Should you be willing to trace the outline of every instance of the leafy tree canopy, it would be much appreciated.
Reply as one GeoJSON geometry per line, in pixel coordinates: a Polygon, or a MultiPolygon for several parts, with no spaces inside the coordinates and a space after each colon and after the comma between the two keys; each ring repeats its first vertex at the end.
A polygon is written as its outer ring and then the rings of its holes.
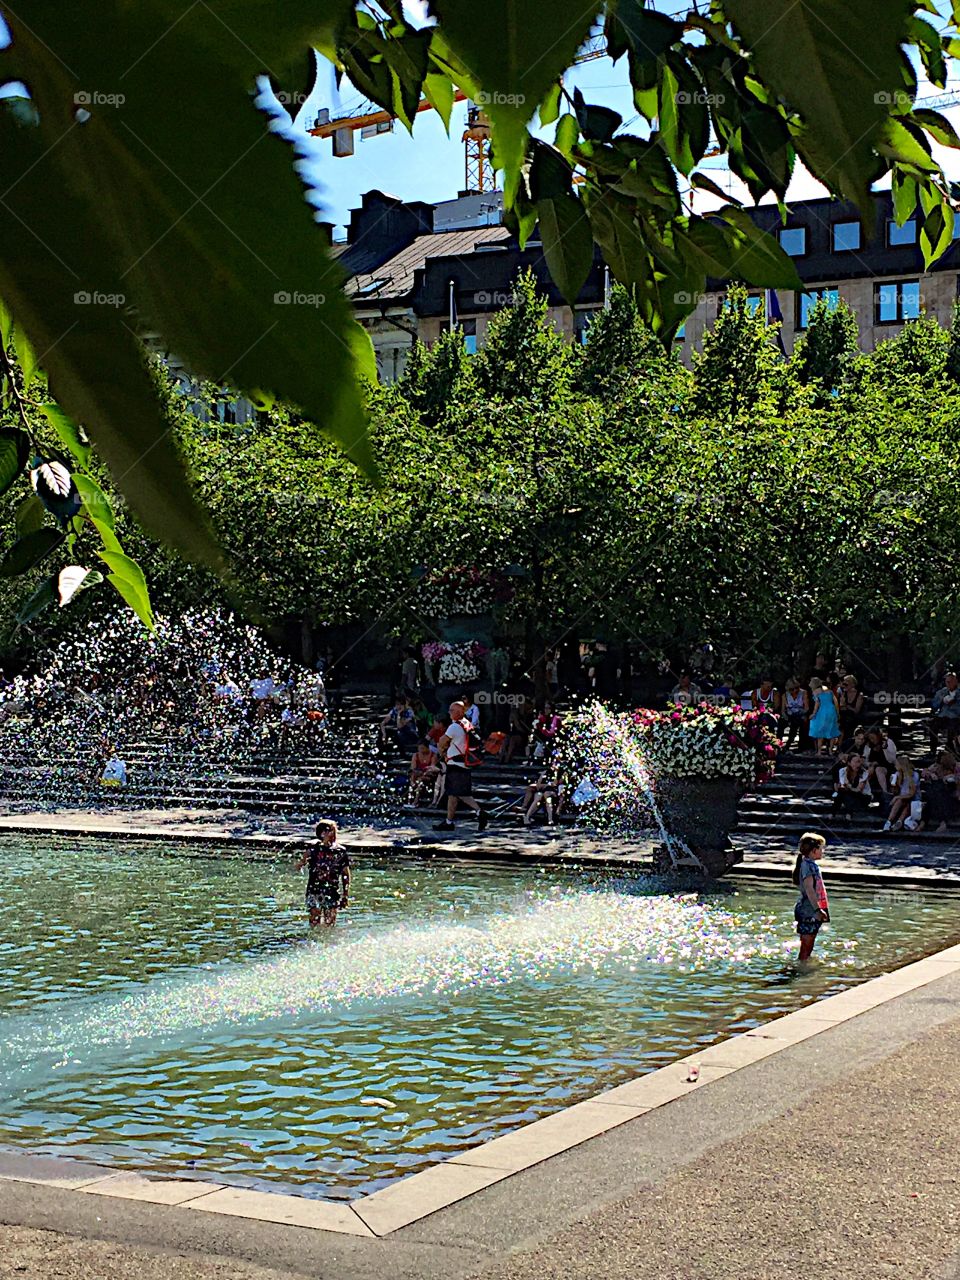
{"type": "Polygon", "coordinates": [[[709,277],[741,279],[753,287],[800,287],[793,263],[699,167],[713,139],[753,198],[784,198],[797,158],[836,196],[855,202],[869,220],[871,183],[889,176],[899,222],[918,212],[920,243],[927,265],[951,243],[954,208],[931,144],[959,145],[946,117],[917,105],[917,64],[941,88],[958,47],[956,2],[945,22],[929,0],[798,0],[786,10],[765,0],[713,0],[707,13],[637,0],[610,0],[601,14],[607,50],[629,73],[639,125],[565,87],[563,77],[598,17],[575,0],[431,1],[431,26],[415,28],[398,2],[245,0],[104,0],[84,6],[33,0],[28,15],[3,7],[11,41],[0,53],[0,84],[25,85],[28,95],[0,100],[5,195],[0,210],[0,294],[16,324],[20,349],[37,351],[50,379],[51,399],[88,435],[141,524],[187,557],[226,574],[221,542],[187,469],[142,356],[140,338],[150,332],[198,377],[229,384],[259,403],[293,405],[306,437],[315,426],[371,476],[376,471],[363,385],[373,372],[372,351],[342,292],[343,272],[317,233],[292,144],[282,139],[256,93],[264,75],[281,92],[301,91],[300,72],[311,50],[411,129],[424,94],[448,123],[455,90],[482,104],[491,122],[495,162],[503,172],[508,217],[523,243],[538,223],[551,273],[568,301],[578,295],[598,242],[615,279],[632,288],[643,320],[668,345],[709,277]],[[710,191],[723,203],[716,215],[694,213],[686,192],[710,191]],[[531,136],[533,121],[555,128],[552,144],[531,136]]]}

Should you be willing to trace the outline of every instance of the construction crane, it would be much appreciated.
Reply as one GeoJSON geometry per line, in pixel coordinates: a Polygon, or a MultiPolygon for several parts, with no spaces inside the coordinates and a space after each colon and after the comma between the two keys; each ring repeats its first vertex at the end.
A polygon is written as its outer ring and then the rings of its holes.
{"type": "MultiPolygon", "coordinates": [[[[491,155],[490,122],[480,106],[470,100],[459,90],[454,93],[454,103],[467,101],[466,123],[461,139],[464,144],[464,195],[489,193],[497,190],[497,178],[491,155]]],[[[332,138],[333,157],[343,158],[354,154],[356,131],[364,139],[392,131],[397,117],[385,109],[374,109],[332,117],[326,108],[319,111],[313,128],[308,131],[313,137],[332,138]]],[[[586,62],[606,55],[606,42],[601,28],[592,33],[574,59],[575,64],[586,62]]],[[[417,113],[433,109],[433,103],[422,97],[416,109],[417,113]]]]}

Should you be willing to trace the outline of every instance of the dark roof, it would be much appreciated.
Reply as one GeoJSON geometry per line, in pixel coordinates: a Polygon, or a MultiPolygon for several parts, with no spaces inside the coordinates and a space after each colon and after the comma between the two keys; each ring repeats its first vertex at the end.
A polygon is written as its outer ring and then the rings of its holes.
{"type": "Polygon", "coordinates": [[[423,267],[429,258],[472,254],[477,245],[509,240],[510,234],[507,228],[498,225],[474,227],[455,231],[418,235],[409,244],[382,262],[368,264],[365,269],[356,269],[352,256],[344,252],[340,257],[351,274],[345,286],[347,295],[359,302],[366,299],[405,298],[413,288],[415,272],[423,267]],[[383,282],[381,287],[373,288],[379,280],[383,282]]]}

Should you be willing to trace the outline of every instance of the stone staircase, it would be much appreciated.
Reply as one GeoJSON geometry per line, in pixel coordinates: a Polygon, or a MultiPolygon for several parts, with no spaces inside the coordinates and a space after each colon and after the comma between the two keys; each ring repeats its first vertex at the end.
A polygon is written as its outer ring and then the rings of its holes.
{"type": "MultiPolygon", "coordinates": [[[[0,762],[0,801],[45,811],[67,806],[121,811],[125,809],[231,810],[284,816],[308,822],[323,814],[342,820],[356,819],[387,824],[416,819],[435,821],[441,814],[437,808],[406,804],[408,754],[386,753],[377,748],[374,726],[383,714],[385,698],[374,693],[346,693],[332,720],[332,732],[309,748],[269,742],[245,752],[240,760],[226,752],[198,751],[170,736],[154,734],[124,745],[129,784],[120,790],[89,783],[93,744],[67,743],[40,766],[16,749],[0,762]]],[[[831,762],[805,753],[787,752],[772,782],[742,798],[735,839],[753,850],[793,843],[808,828],[828,833],[832,844],[897,839],[880,835],[881,818],[875,806],[851,823],[832,815],[831,762]]],[[[520,761],[505,765],[490,758],[474,779],[477,798],[495,810],[497,826],[520,826],[520,813],[516,803],[540,767],[520,761]]],[[[915,762],[928,760],[925,710],[905,709],[890,733],[915,762]]],[[[941,836],[925,831],[923,841],[955,841],[956,831],[941,836]]],[[[572,814],[561,814],[558,821],[565,827],[573,823],[572,814]]]]}

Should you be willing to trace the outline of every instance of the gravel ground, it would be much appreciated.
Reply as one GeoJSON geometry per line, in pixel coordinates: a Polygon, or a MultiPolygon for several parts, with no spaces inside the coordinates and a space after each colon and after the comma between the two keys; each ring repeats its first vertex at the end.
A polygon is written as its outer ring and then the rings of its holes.
{"type": "Polygon", "coordinates": [[[763,1125],[743,1141],[720,1146],[678,1174],[526,1251],[515,1253],[478,1274],[498,1280],[777,1280],[808,1273],[820,1280],[938,1280],[960,1274],[956,1259],[960,1246],[960,1080],[960,1021],[921,1038],[877,1067],[857,1073],[821,1094],[818,1105],[790,1112],[781,1122],[763,1125]]]}
{"type": "Polygon", "coordinates": [[[0,1280],[289,1280],[291,1273],[266,1270],[230,1260],[202,1259],[170,1253],[159,1254],[94,1240],[82,1240],[49,1232],[18,1227],[0,1226],[0,1280]]]}

